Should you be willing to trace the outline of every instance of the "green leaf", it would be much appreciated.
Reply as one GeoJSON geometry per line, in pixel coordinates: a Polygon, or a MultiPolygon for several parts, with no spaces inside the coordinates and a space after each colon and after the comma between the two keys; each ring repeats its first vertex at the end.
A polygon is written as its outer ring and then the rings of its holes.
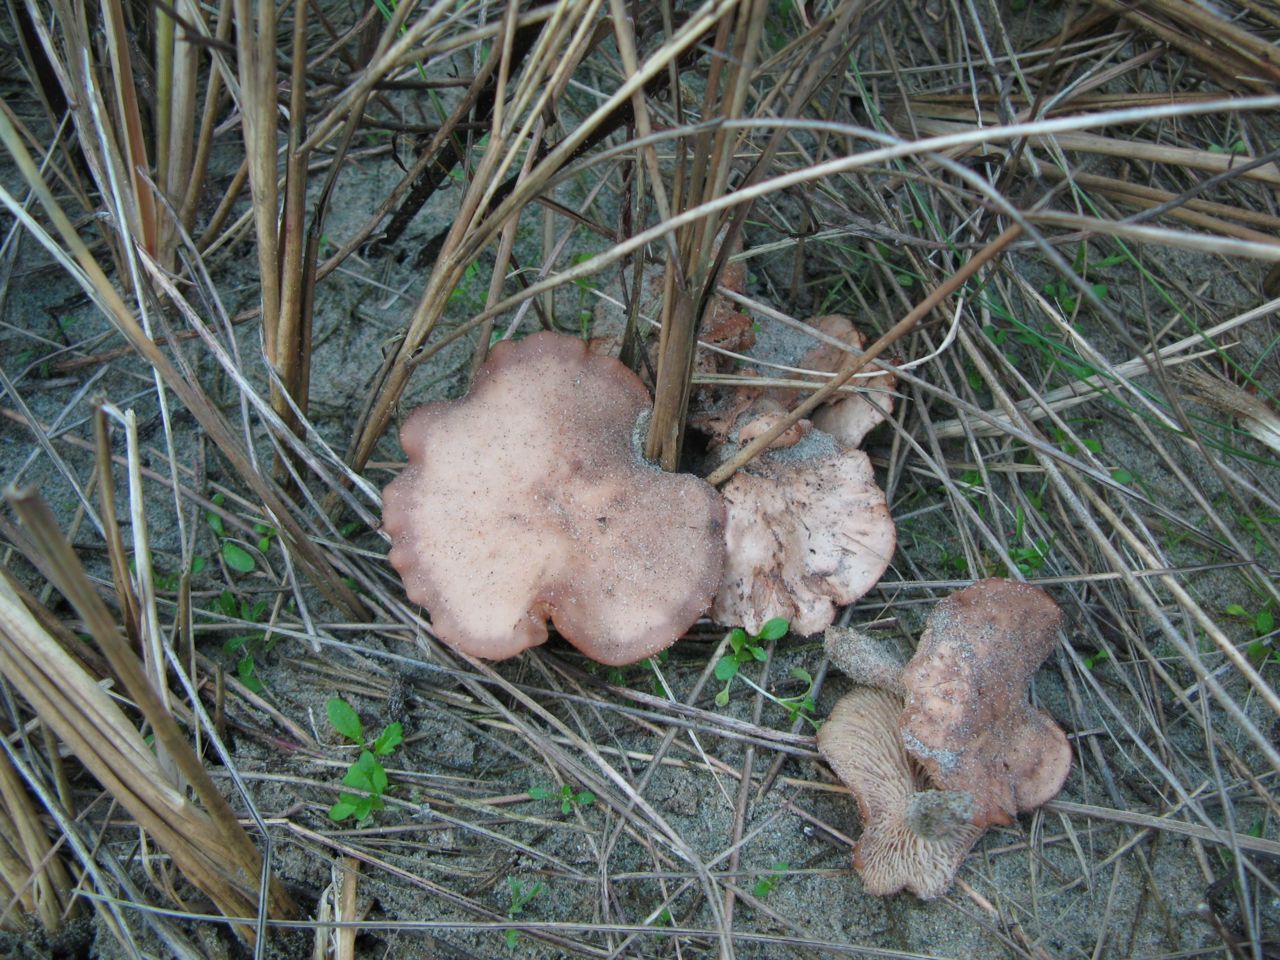
{"type": "Polygon", "coordinates": [[[540,801],[549,799],[552,795],[551,791],[546,788],[534,786],[528,790],[528,794],[532,799],[540,801]]]}
{"type": "Polygon", "coordinates": [[[790,671],[790,676],[795,679],[800,680],[812,686],[813,680],[812,675],[806,670],[800,667],[792,667],[790,671]]]}
{"type": "Polygon", "coordinates": [[[335,822],[341,822],[353,816],[356,812],[362,798],[349,794],[343,793],[340,798],[330,809],[328,813],[329,818],[335,822]]]}
{"type": "Polygon", "coordinates": [[[234,596],[230,590],[224,590],[219,596],[217,602],[219,612],[223,615],[229,617],[235,617],[238,613],[238,608],[236,600],[234,596]]]}
{"type": "Polygon", "coordinates": [[[257,541],[257,546],[260,551],[265,553],[269,550],[271,542],[270,538],[264,536],[257,541]]]}
{"type": "Polygon", "coordinates": [[[197,575],[203,571],[207,564],[207,559],[202,556],[192,558],[190,571],[192,575],[197,575]]]}
{"type": "Polygon", "coordinates": [[[364,750],[360,755],[356,762],[349,768],[343,780],[344,785],[357,789],[365,790],[379,796],[387,787],[388,783],[385,771],[370,751],[364,750]]]}
{"type": "Polygon", "coordinates": [[[1275,627],[1275,619],[1273,613],[1269,610],[1262,610],[1257,615],[1254,622],[1255,629],[1260,635],[1269,633],[1273,631],[1275,627]]]}
{"type": "Polygon", "coordinates": [[[237,572],[246,574],[253,572],[256,568],[256,563],[252,555],[231,540],[225,540],[222,546],[222,556],[228,567],[237,572]]]}
{"type": "Polygon", "coordinates": [[[723,707],[727,705],[729,701],[729,691],[727,687],[719,691],[714,699],[715,704],[720,707],[723,707]]]}
{"type": "Polygon", "coordinates": [[[381,796],[387,789],[389,785],[389,780],[385,768],[374,759],[372,768],[370,772],[370,778],[375,796],[381,796]]]}
{"type": "Polygon", "coordinates": [[[251,633],[230,638],[223,643],[223,652],[228,655],[233,655],[240,654],[249,644],[262,639],[263,633],[251,633]]]}
{"type": "Polygon", "coordinates": [[[374,753],[378,756],[386,756],[404,741],[403,725],[399,722],[393,722],[386,727],[374,743],[374,753]]]}
{"type": "Polygon", "coordinates": [[[256,677],[254,661],[252,655],[246,655],[237,664],[237,672],[242,683],[251,691],[255,693],[261,693],[265,688],[262,682],[256,677]]]}
{"type": "Polygon", "coordinates": [[[584,790],[577,793],[574,798],[575,802],[579,805],[589,805],[595,802],[595,795],[590,791],[584,790]]]}
{"type": "Polygon", "coordinates": [[[1247,611],[1239,604],[1232,603],[1228,605],[1225,609],[1226,614],[1230,616],[1241,617],[1247,617],[1248,615],[1247,611]]]}
{"type": "Polygon", "coordinates": [[[1111,471],[1111,478],[1116,482],[1122,484],[1131,484],[1134,478],[1130,471],[1123,468],[1118,468],[1111,471]]]}
{"type": "Polygon", "coordinates": [[[768,620],[761,628],[758,635],[760,640],[770,641],[779,639],[786,635],[789,629],[789,621],[784,618],[779,617],[768,620]]]}
{"type": "Polygon", "coordinates": [[[714,672],[716,678],[722,682],[726,682],[736,675],[739,669],[739,661],[735,655],[725,655],[716,665],[714,672]]]}
{"type": "Polygon", "coordinates": [[[353,708],[343,699],[339,697],[329,698],[326,704],[326,711],[329,721],[336,731],[353,742],[360,743],[364,740],[361,721],[353,708]]]}
{"type": "Polygon", "coordinates": [[[729,643],[735,654],[740,652],[748,639],[746,631],[741,628],[735,628],[730,632],[729,639],[729,643]]]}
{"type": "Polygon", "coordinates": [[[767,651],[763,647],[756,645],[751,645],[748,648],[753,658],[757,661],[762,662],[768,659],[767,651]]]}

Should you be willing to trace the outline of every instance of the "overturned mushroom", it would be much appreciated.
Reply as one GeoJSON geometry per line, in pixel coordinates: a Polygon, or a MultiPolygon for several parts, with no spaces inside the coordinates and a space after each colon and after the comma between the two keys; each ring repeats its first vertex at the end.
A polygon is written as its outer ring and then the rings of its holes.
{"type": "Polygon", "coordinates": [[[907,694],[901,725],[902,741],[935,783],[948,789],[970,791],[975,798],[974,823],[981,826],[1010,823],[1016,814],[1036,808],[1060,792],[1069,771],[1072,753],[1063,732],[1046,713],[1027,703],[1027,687],[1032,675],[1053,649],[1061,617],[1059,608],[1043,590],[1001,578],[979,581],[937,603],[913,658],[901,677],[907,694]]]}
{"type": "Polygon", "coordinates": [[[905,751],[898,732],[898,719],[903,707],[901,698],[886,690],[860,686],[837,702],[818,734],[819,751],[856,798],[864,830],[854,849],[854,863],[869,894],[889,895],[905,888],[926,899],[943,895],[983,828],[969,822],[974,798],[966,793],[932,790],[922,768],[905,751]]]}
{"type": "Polygon", "coordinates": [[[876,585],[892,558],[897,537],[883,492],[877,487],[869,458],[861,451],[840,451],[828,435],[815,431],[790,448],[769,451],[736,473],[722,490],[728,509],[726,540],[728,551],[724,579],[711,613],[720,624],[740,624],[753,633],[775,616],[787,619],[797,634],[811,634],[831,624],[838,607],[855,601],[876,585]]]}
{"type": "Polygon", "coordinates": [[[724,505],[715,490],[694,476],[664,473],[640,458],[633,437],[650,400],[641,382],[616,360],[591,354],[580,340],[551,332],[495,345],[465,399],[419,407],[404,424],[400,437],[410,463],[384,492],[384,527],[394,540],[389,559],[401,575],[410,599],[428,608],[434,629],[444,641],[475,656],[501,660],[546,640],[548,618],[564,637],[593,659],[612,665],[634,662],[670,645],[707,609],[720,581],[724,558],[724,505]]]}

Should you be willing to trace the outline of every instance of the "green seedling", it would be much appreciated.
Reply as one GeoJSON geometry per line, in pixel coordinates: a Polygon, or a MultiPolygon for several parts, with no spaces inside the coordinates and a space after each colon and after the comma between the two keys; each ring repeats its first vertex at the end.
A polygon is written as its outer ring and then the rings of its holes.
{"type": "Polygon", "coordinates": [[[750,634],[741,628],[734,628],[729,635],[730,653],[724,655],[717,663],[714,671],[716,678],[725,684],[717,694],[714,702],[721,707],[728,705],[732,683],[736,678],[768,700],[786,711],[790,722],[803,719],[816,729],[818,725],[812,718],[815,707],[813,692],[814,682],[808,671],[796,666],[789,671],[791,677],[807,684],[802,694],[789,697],[779,697],[765,690],[742,673],[742,668],[751,662],[763,662],[769,657],[763,643],[784,637],[789,629],[789,621],[784,618],[773,618],[765,623],[758,634],[750,634]]]}
{"type": "MultiPolygon", "coordinates": [[[[336,823],[354,817],[358,824],[367,821],[373,813],[386,807],[383,798],[389,784],[385,769],[378,758],[390,755],[403,741],[402,723],[394,722],[386,726],[370,748],[363,749],[355,762],[350,765],[342,783],[361,793],[343,793],[329,811],[329,817],[336,823]]],[[[357,744],[364,745],[365,739],[362,724],[354,709],[343,698],[335,697],[326,701],[326,710],[330,723],[339,734],[357,744]]]]}
{"type": "Polygon", "coordinates": [[[566,815],[578,807],[590,805],[596,800],[595,795],[587,789],[575,792],[569,784],[564,784],[557,793],[546,787],[533,787],[527,792],[531,798],[538,801],[559,798],[561,812],[566,815]]]}
{"type": "Polygon", "coordinates": [[[1242,140],[1238,139],[1228,144],[1226,143],[1210,143],[1206,148],[1208,152],[1218,154],[1226,154],[1237,155],[1246,153],[1246,146],[1242,140]]]}
{"type": "Polygon", "coordinates": [[[1234,619],[1243,621],[1254,634],[1254,638],[1246,645],[1246,654],[1255,667],[1260,667],[1269,660],[1280,662],[1280,650],[1275,649],[1272,635],[1276,628],[1275,616],[1269,602],[1256,612],[1252,612],[1239,604],[1230,604],[1225,609],[1226,615],[1234,619]]]}
{"type": "MultiPolygon", "coordinates": [[[[510,904],[507,911],[508,918],[513,920],[522,914],[524,907],[545,888],[541,881],[535,881],[531,886],[527,887],[514,877],[508,876],[508,883],[510,894],[510,904]]],[[[505,938],[508,949],[514,949],[519,938],[519,931],[510,928],[505,934],[505,938]]]]}
{"type": "Polygon", "coordinates": [[[789,622],[783,618],[773,618],[765,623],[758,634],[749,634],[742,628],[734,628],[729,635],[730,652],[722,657],[715,667],[715,677],[724,683],[724,687],[715,697],[716,706],[724,707],[729,702],[731,682],[738,675],[742,666],[753,661],[764,662],[767,658],[767,653],[761,642],[779,639],[789,630],[789,622]]]}
{"type": "Polygon", "coordinates": [[[758,877],[753,887],[753,895],[759,899],[764,899],[771,893],[786,871],[790,869],[789,863],[779,861],[774,863],[770,873],[758,877]]]}
{"type": "MultiPolygon", "coordinates": [[[[1043,567],[1052,548],[1052,542],[1043,538],[1035,538],[1029,546],[1010,547],[1008,553],[1015,567],[1025,576],[1032,576],[1043,567]]],[[[1023,538],[1025,527],[1025,513],[1020,505],[1015,512],[1016,521],[1013,541],[1020,542],[1023,538]]]]}
{"type": "MultiPolygon", "coordinates": [[[[226,566],[237,573],[246,574],[252,573],[256,568],[256,558],[234,539],[227,535],[224,521],[221,515],[214,511],[206,511],[206,518],[210,528],[221,541],[219,551],[226,566]]],[[[259,523],[254,526],[254,531],[257,536],[256,545],[260,552],[267,553],[277,532],[272,527],[259,523]]],[[[210,500],[217,506],[222,507],[225,503],[225,496],[217,492],[210,500]]]]}
{"type": "MultiPolygon", "coordinates": [[[[230,638],[223,643],[223,654],[235,657],[237,674],[244,685],[254,693],[260,693],[266,688],[256,674],[255,656],[266,652],[271,646],[264,631],[253,631],[230,638]]],[[[229,618],[234,618],[256,624],[265,622],[268,605],[266,598],[251,602],[243,598],[238,598],[229,590],[224,590],[215,601],[215,610],[229,618]]]]}
{"type": "Polygon", "coordinates": [[[1109,651],[1105,649],[1100,649],[1094,653],[1084,657],[1083,662],[1087,669],[1093,670],[1096,665],[1110,659],[1109,651]]]}

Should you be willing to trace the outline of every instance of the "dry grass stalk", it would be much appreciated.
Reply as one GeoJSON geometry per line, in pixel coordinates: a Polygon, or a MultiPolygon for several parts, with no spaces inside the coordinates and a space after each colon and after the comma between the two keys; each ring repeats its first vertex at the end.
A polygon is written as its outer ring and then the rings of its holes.
{"type": "MultiPolygon", "coordinates": [[[[209,896],[225,915],[239,917],[256,915],[260,896],[265,896],[269,915],[288,918],[297,909],[273,877],[268,892],[257,891],[262,859],[227,802],[209,776],[88,579],[45,504],[31,492],[9,491],[6,497],[21,517],[39,554],[31,558],[77,609],[87,628],[152,729],[157,742],[200,799],[204,809],[192,804],[120,709],[85,672],[64,653],[5,582],[0,588],[5,643],[0,655],[0,668],[40,717],[172,857],[185,877],[209,896]]],[[[239,928],[241,936],[253,940],[251,928],[239,928]]]]}
{"type": "MultiPolygon", "coordinates": [[[[47,932],[56,932],[61,926],[64,918],[76,912],[72,891],[73,886],[66,868],[40,819],[38,806],[25,788],[6,753],[0,753],[0,892],[8,905],[0,919],[0,928],[21,929],[21,914],[34,914],[47,932]]],[[[0,582],[0,593],[5,589],[0,582]]]]}

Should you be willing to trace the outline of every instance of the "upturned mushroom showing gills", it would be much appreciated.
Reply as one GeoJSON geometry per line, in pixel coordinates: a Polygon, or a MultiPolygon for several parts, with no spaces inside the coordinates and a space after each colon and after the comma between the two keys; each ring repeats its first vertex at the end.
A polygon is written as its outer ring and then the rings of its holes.
{"type": "Polygon", "coordinates": [[[428,610],[435,633],[448,644],[477,657],[501,660],[547,640],[550,619],[560,634],[591,658],[613,666],[638,661],[672,644],[710,605],[723,571],[725,508],[719,493],[695,476],[663,472],[642,459],[636,440],[639,418],[651,407],[647,391],[636,377],[616,360],[591,354],[578,338],[539,332],[520,341],[497,343],[464,399],[421,406],[405,421],[400,438],[410,462],[385,491],[383,523],[393,542],[389,560],[402,576],[408,597],[428,610]]]}
{"type": "Polygon", "coordinates": [[[916,652],[901,676],[907,699],[901,721],[902,740],[910,753],[923,765],[934,783],[946,789],[971,792],[976,802],[972,822],[980,826],[1010,823],[1015,815],[1040,806],[1059,792],[1069,772],[1072,754],[1064,733],[1047,714],[1027,702],[1027,687],[1033,674],[1055,645],[1062,613],[1046,592],[1026,584],[1000,579],[981,580],[939,602],[932,611],[916,652]]]}
{"type": "Polygon", "coordinates": [[[854,849],[854,866],[862,877],[867,894],[888,895],[906,888],[925,900],[945,894],[970,848],[984,831],[968,821],[973,799],[969,794],[933,790],[920,765],[907,755],[898,733],[898,722],[903,700],[890,691],[860,686],[839,700],[817,735],[820,752],[857,800],[863,829],[854,849]]]}

